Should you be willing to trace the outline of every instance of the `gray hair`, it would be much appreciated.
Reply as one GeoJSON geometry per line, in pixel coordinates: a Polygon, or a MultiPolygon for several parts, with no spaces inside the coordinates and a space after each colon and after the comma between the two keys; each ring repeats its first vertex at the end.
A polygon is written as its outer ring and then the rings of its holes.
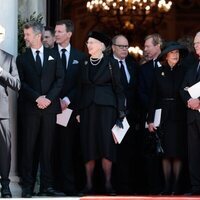
{"type": "Polygon", "coordinates": [[[23,29],[27,29],[32,28],[34,33],[37,34],[41,34],[43,39],[44,31],[44,27],[40,22],[34,21],[30,21],[26,23],[25,23],[23,27],[23,29]]]}
{"type": "Polygon", "coordinates": [[[154,33],[154,34],[147,35],[144,40],[146,41],[147,40],[151,38],[152,38],[153,44],[155,46],[159,44],[162,48],[163,42],[163,41],[161,37],[158,33],[154,33]]]}

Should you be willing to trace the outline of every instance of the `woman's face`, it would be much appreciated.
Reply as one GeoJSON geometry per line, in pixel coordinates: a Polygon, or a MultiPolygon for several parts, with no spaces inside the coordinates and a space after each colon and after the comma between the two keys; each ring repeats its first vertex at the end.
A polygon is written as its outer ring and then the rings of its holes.
{"type": "Polygon", "coordinates": [[[89,37],[87,42],[86,42],[88,50],[88,52],[91,56],[95,57],[96,55],[97,57],[102,54],[102,53],[104,49],[104,44],[98,40],[89,37]]]}
{"type": "Polygon", "coordinates": [[[178,62],[180,57],[179,54],[179,50],[174,50],[169,52],[168,51],[166,58],[166,59],[168,63],[171,67],[175,66],[178,62]]]}

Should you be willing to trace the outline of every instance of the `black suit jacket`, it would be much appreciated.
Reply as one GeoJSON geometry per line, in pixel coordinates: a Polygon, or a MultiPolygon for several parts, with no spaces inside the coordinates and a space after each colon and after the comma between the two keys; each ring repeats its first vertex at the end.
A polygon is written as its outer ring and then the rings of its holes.
{"type": "Polygon", "coordinates": [[[125,60],[128,71],[130,75],[130,82],[127,84],[123,84],[123,81],[122,83],[123,89],[126,99],[126,110],[130,113],[129,117],[134,118],[136,118],[137,112],[138,99],[137,96],[138,73],[138,69],[139,67],[138,65],[131,56],[127,56],[125,60]]]}
{"type": "MultiPolygon", "coordinates": [[[[78,81],[78,77],[80,65],[80,61],[84,59],[85,58],[85,54],[72,47],[71,46],[70,53],[67,70],[64,66],[64,71],[65,77],[63,87],[60,96],[60,98],[68,97],[70,101],[69,108],[70,108],[73,110],[74,110],[77,103],[76,102],[77,98],[76,97],[77,93],[78,81]]],[[[58,47],[56,45],[55,48],[56,52],[57,51],[59,57],[60,55],[58,51],[58,47]]]]}
{"type": "Polygon", "coordinates": [[[154,65],[153,64],[153,60],[151,60],[146,63],[142,65],[141,64],[139,75],[139,84],[138,91],[141,105],[142,105],[145,111],[148,111],[149,104],[151,91],[152,90],[152,86],[155,73],[154,65]]]}
{"type": "MultiPolygon", "coordinates": [[[[182,98],[186,105],[187,105],[187,101],[191,98],[187,90],[187,87],[189,87],[200,81],[200,76],[198,81],[197,79],[196,81],[197,68],[199,61],[200,60],[196,59],[193,64],[193,66],[191,66],[190,70],[188,70],[186,74],[180,91],[182,98]]],[[[192,122],[196,119],[200,120],[200,112],[195,110],[190,109],[188,108],[187,120],[189,124],[190,123],[192,122]]]]}
{"type": "Polygon", "coordinates": [[[59,99],[59,95],[63,86],[64,76],[63,68],[60,59],[55,51],[51,49],[44,48],[44,60],[42,70],[40,74],[36,69],[35,62],[31,49],[27,49],[25,53],[17,57],[17,65],[21,82],[20,99],[23,104],[23,112],[28,113],[37,113],[41,112],[46,113],[57,113],[61,112],[60,104],[59,99]],[[50,106],[43,110],[39,109],[37,106],[36,99],[42,95],[46,95],[47,98],[51,100],[50,106]]]}
{"type": "Polygon", "coordinates": [[[120,77],[120,73],[117,61],[113,59],[108,56],[104,56],[100,67],[92,82],[89,77],[89,60],[87,59],[82,63],[81,68],[80,81],[81,79],[80,86],[80,92],[79,97],[80,105],[79,105],[81,110],[89,106],[93,102],[99,105],[101,105],[112,106],[116,108],[120,111],[124,111],[125,97],[124,98],[123,88],[121,84],[120,77]],[[112,68],[112,73],[109,68],[109,63],[111,64],[112,68]]]}

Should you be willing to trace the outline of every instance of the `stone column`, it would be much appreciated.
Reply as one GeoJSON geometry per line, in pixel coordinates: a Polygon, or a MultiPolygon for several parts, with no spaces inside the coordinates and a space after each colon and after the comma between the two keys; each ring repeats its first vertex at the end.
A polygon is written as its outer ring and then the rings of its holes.
{"type": "MultiPolygon", "coordinates": [[[[18,0],[8,0],[4,1],[1,1],[0,23],[0,24],[5,30],[5,36],[4,40],[0,43],[0,48],[15,56],[16,58],[17,54],[17,25],[18,5],[18,0]]],[[[16,136],[17,132],[16,123],[17,110],[16,101],[17,97],[15,92],[9,91],[10,95],[10,117],[11,115],[10,122],[10,126],[12,137],[12,154],[11,171],[10,176],[14,176],[17,174],[16,169],[16,157],[17,153],[16,148],[16,136]]]]}
{"type": "Polygon", "coordinates": [[[45,25],[46,23],[46,0],[18,0],[19,4],[19,12],[23,19],[24,18],[29,18],[32,13],[33,15],[33,12],[36,12],[37,16],[38,14],[42,14],[43,18],[43,21],[45,25]]]}

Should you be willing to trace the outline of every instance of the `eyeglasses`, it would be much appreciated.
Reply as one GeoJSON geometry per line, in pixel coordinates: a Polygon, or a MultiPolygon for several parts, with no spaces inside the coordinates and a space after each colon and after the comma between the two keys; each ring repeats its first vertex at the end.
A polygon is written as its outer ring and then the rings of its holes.
{"type": "Polygon", "coordinates": [[[120,48],[121,49],[128,49],[129,47],[129,45],[124,45],[112,44],[120,48]]]}

